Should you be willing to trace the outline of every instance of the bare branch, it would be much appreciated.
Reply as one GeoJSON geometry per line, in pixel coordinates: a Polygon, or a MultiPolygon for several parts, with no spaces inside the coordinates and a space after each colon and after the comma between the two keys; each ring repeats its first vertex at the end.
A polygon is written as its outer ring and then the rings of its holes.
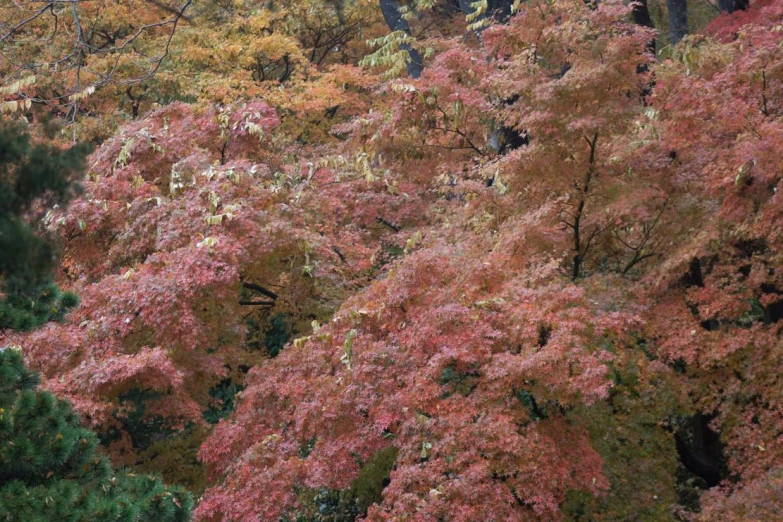
{"type": "Polygon", "coordinates": [[[274,300],[278,299],[278,294],[262,286],[255,283],[242,282],[242,286],[246,289],[253,290],[274,300]]]}

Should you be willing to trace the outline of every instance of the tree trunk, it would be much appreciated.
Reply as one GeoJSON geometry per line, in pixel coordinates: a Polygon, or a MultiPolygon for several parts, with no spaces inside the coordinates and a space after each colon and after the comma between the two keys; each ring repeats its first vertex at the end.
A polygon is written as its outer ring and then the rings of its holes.
{"type": "MultiPolygon", "coordinates": [[[[526,131],[520,131],[497,122],[493,122],[488,138],[488,144],[496,153],[501,154],[528,144],[529,138],[526,131]]],[[[510,18],[513,0],[487,0],[487,10],[471,22],[475,24],[492,17],[501,22],[505,22],[510,18]]],[[[459,6],[461,11],[467,16],[473,13],[475,9],[471,4],[477,0],[459,0],[459,6]]],[[[476,36],[481,40],[481,33],[487,26],[482,26],[475,30],[476,36]]],[[[511,102],[504,102],[509,104],[515,102],[516,98],[511,102]]]]}
{"type": "Polygon", "coordinates": [[[669,42],[673,45],[679,42],[688,32],[688,21],[687,4],[686,0],[667,0],[667,4],[669,13],[669,42]]]}
{"type": "Polygon", "coordinates": [[[633,8],[632,14],[634,22],[638,25],[647,27],[654,28],[654,27],[649,11],[648,7],[647,0],[637,0],[633,8]]]}
{"type": "MultiPolygon", "coordinates": [[[[403,18],[398,4],[396,0],[379,0],[379,4],[383,15],[386,22],[392,31],[402,31],[409,35],[411,34],[410,27],[407,21],[403,18]]],[[[419,78],[423,70],[423,62],[419,51],[408,44],[400,44],[400,49],[408,53],[407,71],[409,76],[413,78],[419,78]]]]}
{"type": "MultiPolygon", "coordinates": [[[[489,17],[492,17],[501,22],[506,22],[510,18],[513,2],[513,0],[487,0],[487,10],[479,16],[473,23],[479,22],[489,17]]],[[[472,5],[476,0],[459,0],[459,6],[461,11],[466,15],[472,14],[475,10],[472,5]]]]}
{"type": "MultiPolygon", "coordinates": [[[[654,25],[649,12],[647,0],[637,0],[633,8],[632,14],[634,23],[645,27],[654,28],[654,25]]],[[[656,41],[654,37],[648,44],[648,50],[654,54],[656,50],[656,41]]]]}
{"type": "Polygon", "coordinates": [[[724,12],[730,14],[738,10],[747,10],[748,6],[748,0],[718,0],[718,6],[721,12],[724,12]]]}

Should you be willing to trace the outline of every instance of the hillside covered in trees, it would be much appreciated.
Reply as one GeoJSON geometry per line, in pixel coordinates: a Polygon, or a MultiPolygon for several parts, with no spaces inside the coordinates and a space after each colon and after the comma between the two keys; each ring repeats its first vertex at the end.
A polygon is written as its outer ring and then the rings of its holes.
{"type": "Polygon", "coordinates": [[[241,521],[299,522],[396,521],[783,521],[783,0],[291,0],[33,0],[5,3],[0,10],[0,347],[0,519],[26,521],[241,521]]]}

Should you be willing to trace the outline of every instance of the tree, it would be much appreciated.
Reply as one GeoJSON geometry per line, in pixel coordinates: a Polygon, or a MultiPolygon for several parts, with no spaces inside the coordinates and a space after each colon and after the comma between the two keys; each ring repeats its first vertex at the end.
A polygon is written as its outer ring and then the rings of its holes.
{"type": "Polygon", "coordinates": [[[385,171],[370,164],[365,154],[347,158],[336,155],[293,156],[302,146],[275,143],[272,133],[282,125],[276,112],[262,101],[200,112],[181,103],[168,105],[136,123],[95,151],[91,176],[84,182],[86,196],[52,218],[52,227],[65,244],[63,263],[68,279],[85,303],[64,322],[8,341],[22,345],[44,376],[46,387],[73,402],[75,409],[105,436],[114,462],[145,466],[150,458],[167,459],[161,444],[187,451],[180,442],[200,443],[194,432],[204,432],[224,414],[244,382],[247,369],[269,355],[275,355],[293,332],[307,333],[315,321],[324,321],[352,288],[362,287],[401,250],[407,238],[400,231],[419,220],[421,192],[409,183],[397,184],[385,171]]]}
{"type": "Polygon", "coordinates": [[[0,130],[0,296],[0,329],[26,330],[39,326],[52,319],[62,319],[63,314],[77,304],[75,294],[62,294],[52,283],[52,272],[57,260],[55,249],[50,237],[40,232],[46,211],[58,205],[66,205],[77,190],[76,180],[83,172],[88,146],[78,145],[62,150],[46,142],[32,143],[31,138],[21,126],[4,122],[0,130]]]}
{"type": "Polygon", "coordinates": [[[113,471],[107,458],[100,453],[98,438],[92,431],[81,427],[79,419],[66,401],[58,400],[51,393],[37,389],[37,375],[25,368],[20,353],[11,347],[0,351],[0,492],[0,516],[7,520],[32,521],[63,520],[73,521],[90,520],[118,520],[131,521],[156,520],[176,522],[188,520],[192,504],[191,496],[180,488],[170,488],[153,476],[113,471]]]}
{"type": "MultiPolygon", "coordinates": [[[[7,9],[0,18],[0,48],[8,58],[0,66],[5,80],[0,91],[0,112],[25,112],[31,105],[44,106],[72,128],[72,137],[98,142],[110,137],[117,127],[154,107],[176,101],[226,103],[263,97],[281,113],[294,112],[300,119],[306,111],[309,127],[317,128],[321,119],[330,122],[334,115],[324,118],[325,111],[341,106],[349,114],[354,107],[341,103],[333,84],[343,85],[346,76],[328,74],[357,59],[364,46],[364,34],[372,34],[380,16],[375,3],[368,0],[345,2],[302,0],[287,3],[238,1],[169,4],[155,0],[136,0],[119,4],[52,1],[38,3],[33,11],[21,5],[7,9]],[[324,107],[329,99],[336,103],[324,107]]],[[[301,130],[315,131],[299,123],[301,130]]]]}
{"type": "MultiPolygon", "coordinates": [[[[97,435],[81,426],[69,403],[55,398],[51,393],[37,389],[38,375],[25,368],[21,353],[17,349],[0,349],[0,517],[10,520],[148,520],[183,521],[189,518],[192,502],[190,495],[177,488],[170,489],[155,477],[113,472],[107,458],[99,452],[97,435]]],[[[0,261],[4,297],[0,311],[0,332],[7,329],[26,330],[54,319],[62,320],[65,312],[77,303],[74,294],[62,294],[49,280],[54,261],[52,245],[46,238],[36,235],[32,227],[46,210],[66,203],[74,189],[75,179],[83,170],[86,150],[85,146],[75,146],[63,151],[45,143],[31,146],[29,137],[19,125],[5,125],[0,133],[0,185],[3,199],[0,214],[0,244],[3,255],[0,261]]]]}
{"type": "Polygon", "coordinates": [[[346,300],[329,323],[252,370],[233,414],[219,423],[200,451],[215,484],[206,491],[197,515],[207,520],[294,517],[312,512],[311,499],[347,493],[368,462],[391,446],[398,451],[381,500],[368,508],[366,519],[532,520],[649,518],[762,519],[779,509],[778,400],[781,314],[779,256],[780,179],[778,157],[781,63],[778,30],[780,3],[754,15],[757,24],[738,27],[738,40],[723,44],[708,37],[675,46],[671,60],[656,65],[647,51],[652,32],[628,23],[632,8],[611,2],[576,7],[570,2],[526,2],[507,26],[495,25],[482,31],[481,46],[444,37],[419,79],[390,80],[379,93],[373,114],[352,125],[350,138],[410,180],[427,175],[439,200],[428,207],[430,221],[387,274],[346,300]],[[491,154],[486,129],[491,118],[530,131],[530,145],[501,156],[491,154]],[[639,96],[649,83],[645,70],[657,79],[651,98],[639,96]]]}
{"type": "MultiPolygon", "coordinates": [[[[390,29],[394,32],[399,32],[405,35],[410,36],[411,31],[408,22],[403,16],[399,5],[396,0],[379,0],[380,9],[390,29]]],[[[418,50],[409,43],[405,42],[401,42],[398,47],[402,52],[407,53],[406,63],[406,67],[408,75],[413,78],[419,78],[423,69],[423,62],[422,57],[418,50]]]]}
{"type": "MultiPolygon", "coordinates": [[[[641,0],[634,3],[632,14],[634,22],[645,27],[654,28],[654,24],[649,9],[647,0],[641,0]]],[[[655,54],[656,50],[656,40],[654,38],[650,40],[649,49],[651,53],[655,54]]]]}
{"type": "Polygon", "coordinates": [[[0,46],[5,57],[0,68],[4,81],[3,94],[11,97],[0,104],[0,112],[13,112],[33,103],[47,107],[51,113],[62,116],[72,127],[73,141],[77,139],[76,118],[89,115],[96,110],[107,110],[104,102],[88,99],[97,91],[112,86],[133,100],[132,86],[143,83],[155,74],[169,53],[172,37],[192,1],[188,0],[174,7],[155,0],[137,0],[121,3],[94,3],[47,0],[34,5],[16,4],[5,11],[0,22],[0,46]]]}
{"type": "Polygon", "coordinates": [[[196,513],[203,520],[295,520],[396,519],[481,520],[770,519],[779,508],[780,345],[782,305],[779,161],[782,63],[779,30],[783,2],[761,0],[746,11],[718,17],[708,29],[669,48],[658,61],[651,52],[652,24],[630,23],[639,8],[619,1],[401,2],[391,5],[410,31],[390,31],[377,2],[286,2],[199,2],[172,38],[173,59],[162,64],[138,105],[139,117],[105,141],[93,156],[83,198],[47,221],[65,246],[60,281],[77,290],[85,304],[61,322],[30,333],[6,335],[41,373],[44,387],[72,400],[75,410],[101,434],[114,460],[141,470],[158,470],[204,494],[196,513]],[[400,43],[411,44],[427,62],[417,79],[406,73],[410,55],[400,43]],[[498,128],[511,129],[525,146],[497,147],[498,128]]]}
{"type": "Polygon", "coordinates": [[[776,360],[780,351],[781,322],[780,235],[771,228],[781,214],[781,181],[775,153],[782,135],[780,98],[783,62],[776,25],[782,7],[780,2],[759,3],[747,11],[717,19],[714,30],[728,41],[721,43],[710,39],[690,45],[686,52],[697,53],[697,60],[683,56],[661,68],[657,76],[665,87],[656,88],[657,105],[661,110],[666,148],[674,152],[673,162],[679,177],[692,179],[691,190],[703,201],[699,212],[712,218],[684,238],[666,266],[680,266],[685,275],[661,297],[650,326],[654,330],[665,320],[673,334],[658,335],[661,359],[678,362],[705,414],[710,415],[710,428],[720,434],[729,470],[737,479],[704,494],[702,520],[766,518],[765,510],[781,509],[779,500],[772,495],[762,502],[757,495],[762,488],[773,491],[778,481],[776,470],[781,457],[772,441],[777,440],[776,421],[781,412],[773,398],[778,392],[776,360]],[[705,124],[685,126],[687,119],[696,117],[705,124]]]}
{"type": "MultiPolygon", "coordinates": [[[[483,48],[476,49],[453,40],[413,84],[403,79],[388,110],[395,116],[367,122],[374,140],[367,144],[412,177],[427,173],[441,200],[432,211],[449,213],[448,228],[426,228],[389,273],[346,302],[328,324],[252,371],[235,413],[219,424],[200,452],[217,484],[206,492],[197,514],[206,519],[294,516],[306,511],[310,491],[347,489],[373,456],[391,446],[399,450],[381,501],[367,510],[368,520],[411,517],[463,520],[558,519],[564,502],[575,492],[598,497],[611,486],[589,435],[593,408],[611,395],[610,367],[624,368],[629,354],[642,352],[634,340],[639,317],[630,308],[612,310],[592,300],[582,278],[607,289],[617,277],[597,275],[612,228],[633,213],[652,224],[661,193],[650,187],[644,209],[628,206],[641,186],[651,183],[644,170],[632,180],[621,175],[625,160],[610,160],[624,148],[631,123],[645,110],[633,93],[640,81],[636,66],[645,62],[650,31],[625,22],[631,10],[618,3],[602,3],[596,8],[545,2],[526,4],[509,24],[489,27],[482,34],[483,48]],[[485,121],[491,118],[535,132],[532,146],[493,159],[482,135],[485,121]],[[578,254],[591,260],[574,262],[572,240],[583,232],[578,254]],[[491,96],[510,99],[515,92],[520,98],[495,110],[491,96]],[[607,203],[594,194],[614,194],[607,203]]],[[[621,255],[618,271],[638,269],[649,252],[642,248],[636,260],[630,250],[621,255]]],[[[668,463],[674,460],[674,444],[661,427],[652,430],[668,463]]],[[[663,483],[674,484],[663,463],[657,463],[663,483]]],[[[655,378],[667,378],[669,369],[649,367],[655,378]]],[[[655,509],[641,499],[638,509],[655,509]]],[[[648,363],[634,355],[632,365],[648,363]]]]}

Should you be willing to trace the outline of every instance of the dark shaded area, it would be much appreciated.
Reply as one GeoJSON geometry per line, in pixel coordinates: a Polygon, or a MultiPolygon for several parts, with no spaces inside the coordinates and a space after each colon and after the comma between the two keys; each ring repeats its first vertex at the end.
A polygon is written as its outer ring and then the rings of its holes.
{"type": "Polygon", "coordinates": [[[701,261],[696,256],[690,261],[688,272],[683,277],[681,281],[686,287],[690,287],[694,286],[699,287],[704,287],[704,282],[701,261]]]}
{"type": "Polygon", "coordinates": [[[210,390],[210,395],[214,401],[203,415],[204,419],[211,424],[215,424],[224,418],[228,418],[235,407],[235,398],[236,394],[243,390],[244,386],[240,385],[230,378],[226,378],[221,381],[210,390]]]}
{"type": "MultiPolygon", "coordinates": [[[[300,493],[300,498],[307,499],[305,510],[288,514],[280,518],[280,522],[352,522],[363,518],[372,504],[381,502],[383,489],[390,483],[390,473],[394,468],[398,451],[396,447],[390,446],[377,452],[365,463],[359,463],[360,469],[357,479],[346,490],[321,489],[308,491],[303,489],[300,493]]],[[[313,439],[303,445],[300,449],[300,458],[306,458],[312,452],[317,441],[313,439]]]]}
{"type": "Polygon", "coordinates": [[[300,458],[305,459],[308,457],[313,450],[317,441],[317,437],[313,437],[306,442],[307,443],[302,444],[299,448],[298,454],[300,458]]]}
{"type": "Polygon", "coordinates": [[[754,255],[766,253],[769,249],[765,238],[756,238],[752,239],[746,239],[738,241],[733,245],[734,247],[742,257],[748,258],[752,258],[754,255]]]}
{"type": "MultiPolygon", "coordinates": [[[[114,419],[120,423],[131,438],[132,443],[134,447],[142,450],[147,449],[150,445],[174,434],[168,422],[161,416],[151,416],[147,414],[148,404],[162,398],[162,394],[156,391],[134,387],[118,397],[119,409],[128,412],[124,415],[114,415],[114,419]]],[[[111,429],[102,437],[104,444],[117,439],[118,435],[116,430],[111,429]]]]}
{"type": "MultiPolygon", "coordinates": [[[[495,124],[495,128],[490,133],[488,138],[490,147],[496,152],[501,155],[521,147],[529,144],[530,140],[530,136],[527,130],[501,124],[495,124]]],[[[520,95],[516,94],[502,101],[504,106],[511,106],[520,99],[520,95]]],[[[570,67],[566,63],[561,70],[561,74],[564,75],[570,67]]]]}
{"type": "MultiPolygon", "coordinates": [[[[62,294],[52,283],[52,274],[58,262],[58,249],[53,238],[45,234],[42,221],[47,211],[56,205],[64,206],[80,190],[77,181],[82,176],[90,146],[81,144],[62,150],[47,143],[34,144],[25,127],[17,124],[0,122],[0,327],[23,331],[39,326],[50,320],[58,320],[79,302],[74,294],[62,294]]],[[[55,129],[50,129],[44,124],[46,135],[53,134],[55,129]]]]}
{"type": "Polygon", "coordinates": [[[291,338],[293,334],[293,329],[288,320],[288,316],[282,312],[272,317],[269,323],[268,329],[266,330],[265,341],[266,352],[269,357],[276,357],[280,353],[291,338]]]}
{"type": "Polygon", "coordinates": [[[632,16],[634,21],[637,25],[646,26],[644,27],[654,28],[651,16],[649,12],[647,0],[636,0],[632,10],[632,16]]]}
{"type": "Polygon", "coordinates": [[[699,323],[702,328],[708,331],[715,331],[719,329],[722,323],[719,319],[713,318],[703,320],[699,323]]]}
{"type": "Polygon", "coordinates": [[[782,291],[773,285],[769,284],[762,284],[761,289],[764,293],[771,294],[775,294],[781,296],[780,298],[764,307],[764,322],[767,324],[773,324],[783,319],[783,291],[782,291]]]}
{"type": "Polygon", "coordinates": [[[465,371],[458,371],[455,366],[451,365],[444,368],[440,375],[439,384],[444,387],[444,391],[441,397],[444,399],[457,393],[465,397],[469,396],[473,392],[477,386],[477,380],[480,375],[478,372],[469,370],[465,371]]]}
{"type": "Polygon", "coordinates": [[[530,420],[534,421],[546,419],[547,415],[537,402],[533,394],[526,390],[523,389],[515,391],[514,395],[528,412],[530,420]]]}
{"type": "Polygon", "coordinates": [[[741,10],[747,10],[749,6],[749,0],[718,0],[718,7],[720,11],[726,13],[730,14],[736,11],[741,10]]]}
{"type": "Polygon", "coordinates": [[[728,478],[728,470],[723,445],[720,440],[720,436],[709,427],[709,423],[715,417],[697,413],[698,414],[678,420],[674,433],[675,435],[676,446],[680,461],[686,470],[703,481],[704,487],[709,488],[716,486],[723,480],[728,478]]]}
{"type": "Polygon", "coordinates": [[[543,325],[539,326],[538,333],[538,338],[537,345],[540,347],[545,347],[548,343],[551,337],[552,329],[550,326],[543,325]]]}
{"type": "Polygon", "coordinates": [[[498,154],[502,155],[521,147],[529,144],[529,134],[525,131],[520,131],[515,128],[502,125],[497,130],[492,132],[489,137],[490,145],[498,154]]]}
{"type": "MultiPolygon", "coordinates": [[[[632,17],[635,24],[655,29],[649,10],[647,0],[636,0],[632,10],[632,17]]],[[[656,39],[653,37],[647,45],[647,50],[654,55],[656,51],[656,39]]],[[[637,72],[642,73],[647,72],[648,67],[640,67],[637,72]]],[[[643,95],[645,96],[651,93],[651,85],[643,95]]]]}
{"type": "Polygon", "coordinates": [[[247,329],[245,343],[246,348],[252,351],[260,351],[265,352],[267,356],[273,358],[280,354],[292,337],[296,333],[291,317],[287,314],[281,312],[270,316],[266,315],[257,315],[246,318],[247,329]]]}

